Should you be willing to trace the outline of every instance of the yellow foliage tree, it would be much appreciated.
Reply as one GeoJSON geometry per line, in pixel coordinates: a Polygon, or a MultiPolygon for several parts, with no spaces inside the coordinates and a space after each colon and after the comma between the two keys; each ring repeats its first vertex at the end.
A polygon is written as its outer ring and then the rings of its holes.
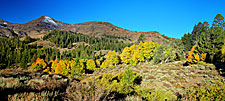
{"type": "Polygon", "coordinates": [[[70,74],[71,70],[71,67],[70,62],[72,61],[65,60],[63,61],[63,65],[62,70],[63,68],[62,74],[66,75],[70,74]]]}
{"type": "Polygon", "coordinates": [[[144,45],[142,41],[141,41],[137,47],[138,52],[139,54],[138,53],[139,57],[138,60],[142,62],[145,61],[144,52],[143,54],[144,49],[144,45]]]}
{"type": "Polygon", "coordinates": [[[101,66],[101,62],[98,60],[96,60],[96,67],[100,67],[101,66]]]}
{"type": "Polygon", "coordinates": [[[221,49],[221,56],[222,62],[225,62],[225,38],[224,40],[224,44],[221,49]]]}
{"type": "Polygon", "coordinates": [[[84,70],[85,68],[85,66],[87,59],[80,59],[79,61],[81,68],[81,70],[84,70]]]}
{"type": "Polygon", "coordinates": [[[127,47],[125,47],[122,53],[121,55],[120,53],[120,55],[122,62],[128,64],[130,62],[131,58],[131,48],[127,47]]]}
{"type": "Polygon", "coordinates": [[[87,64],[86,62],[87,67],[85,67],[89,70],[96,70],[96,68],[97,70],[96,65],[93,59],[91,59],[87,60],[87,64]]]}
{"type": "Polygon", "coordinates": [[[139,62],[140,58],[140,51],[138,50],[133,50],[133,56],[132,54],[131,64],[134,65],[135,65],[139,62]]]}
{"type": "Polygon", "coordinates": [[[158,47],[158,43],[150,42],[141,42],[137,45],[133,45],[130,47],[125,47],[121,55],[120,55],[122,62],[127,64],[129,63],[135,65],[139,62],[142,62],[146,60],[151,60],[154,55],[154,50],[158,47]]]}
{"type": "Polygon", "coordinates": [[[107,61],[110,66],[113,65],[117,65],[119,63],[119,59],[117,53],[114,51],[116,50],[112,51],[109,51],[106,56],[106,63],[107,61]]]}
{"type": "Polygon", "coordinates": [[[130,54],[129,61],[130,59],[129,63],[133,65],[136,65],[138,61],[138,53],[136,53],[136,45],[135,44],[131,46],[130,49],[130,54]]]}
{"type": "Polygon", "coordinates": [[[195,59],[194,62],[197,63],[200,61],[199,55],[197,54],[194,55],[195,59]]]}
{"type": "Polygon", "coordinates": [[[56,72],[54,73],[62,73],[62,62],[60,60],[58,64],[57,62],[57,65],[54,71],[56,72]]]}
{"type": "Polygon", "coordinates": [[[152,59],[152,58],[154,55],[154,50],[158,47],[158,43],[155,43],[151,41],[149,42],[145,42],[143,45],[143,51],[144,57],[148,60],[152,59]]]}
{"type": "Polygon", "coordinates": [[[81,63],[79,59],[75,59],[75,60],[70,60],[73,61],[71,65],[71,73],[72,75],[83,74],[85,73],[85,69],[84,70],[83,63],[81,63]],[[82,65],[81,64],[82,64],[82,65]]]}
{"type": "Polygon", "coordinates": [[[57,68],[58,60],[52,60],[50,61],[51,67],[51,72],[55,72],[56,68],[57,68]]]}
{"type": "Polygon", "coordinates": [[[225,56],[225,44],[224,44],[221,50],[222,55],[225,56]]]}

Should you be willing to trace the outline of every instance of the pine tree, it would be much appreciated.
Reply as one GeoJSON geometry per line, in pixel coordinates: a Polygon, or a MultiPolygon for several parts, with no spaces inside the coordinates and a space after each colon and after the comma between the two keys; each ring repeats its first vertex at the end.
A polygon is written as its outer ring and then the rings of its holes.
{"type": "Polygon", "coordinates": [[[192,34],[188,33],[184,35],[181,40],[182,40],[182,42],[185,47],[184,47],[186,51],[187,49],[187,51],[191,49],[191,48],[194,44],[193,45],[194,41],[193,43],[194,40],[192,38],[192,34]]]}
{"type": "Polygon", "coordinates": [[[199,53],[207,53],[208,57],[207,60],[211,62],[216,61],[218,61],[221,60],[217,58],[220,57],[216,55],[219,54],[223,44],[224,44],[225,32],[222,28],[218,27],[211,27],[207,32],[203,32],[201,33],[198,41],[197,42],[197,49],[199,53]]]}
{"type": "Polygon", "coordinates": [[[215,18],[214,19],[212,26],[212,27],[216,27],[223,28],[224,30],[225,26],[224,18],[221,14],[217,14],[215,18]]]}

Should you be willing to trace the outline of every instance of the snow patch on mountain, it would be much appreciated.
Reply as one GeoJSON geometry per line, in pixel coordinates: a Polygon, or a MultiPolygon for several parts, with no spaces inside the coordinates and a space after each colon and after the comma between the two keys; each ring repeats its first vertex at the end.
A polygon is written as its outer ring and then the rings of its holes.
{"type": "Polygon", "coordinates": [[[46,15],[42,21],[43,21],[43,22],[52,24],[56,26],[59,25],[54,21],[53,20],[53,19],[47,16],[46,15]]]}

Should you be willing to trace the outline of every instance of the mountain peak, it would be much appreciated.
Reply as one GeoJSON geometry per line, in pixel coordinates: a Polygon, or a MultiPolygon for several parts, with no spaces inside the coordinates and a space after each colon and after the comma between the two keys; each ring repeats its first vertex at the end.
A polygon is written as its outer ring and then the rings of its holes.
{"type": "Polygon", "coordinates": [[[42,20],[43,22],[52,24],[56,26],[59,25],[53,20],[55,19],[50,18],[52,17],[47,16],[43,16],[42,20]]]}

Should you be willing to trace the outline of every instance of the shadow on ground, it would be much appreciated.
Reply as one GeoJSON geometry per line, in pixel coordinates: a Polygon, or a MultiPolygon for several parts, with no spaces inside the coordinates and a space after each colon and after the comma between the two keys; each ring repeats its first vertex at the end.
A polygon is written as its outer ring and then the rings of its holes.
{"type": "Polygon", "coordinates": [[[220,63],[216,62],[218,63],[213,63],[216,67],[216,69],[219,73],[221,76],[225,77],[225,63],[220,62],[222,63],[220,63]]]}

